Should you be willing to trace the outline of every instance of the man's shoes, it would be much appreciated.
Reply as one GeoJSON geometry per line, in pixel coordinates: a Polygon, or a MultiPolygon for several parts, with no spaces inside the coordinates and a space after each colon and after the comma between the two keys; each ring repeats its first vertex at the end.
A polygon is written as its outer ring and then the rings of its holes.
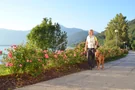
{"type": "Polygon", "coordinates": [[[92,68],[95,68],[95,66],[92,66],[92,68]]]}
{"type": "Polygon", "coordinates": [[[89,67],[90,70],[92,70],[92,67],[89,67]]]}

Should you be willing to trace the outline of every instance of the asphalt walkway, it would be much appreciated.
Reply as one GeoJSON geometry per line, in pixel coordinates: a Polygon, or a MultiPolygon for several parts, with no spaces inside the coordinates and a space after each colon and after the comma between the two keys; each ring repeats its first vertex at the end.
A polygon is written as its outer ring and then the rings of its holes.
{"type": "Polygon", "coordinates": [[[135,52],[131,51],[129,51],[129,54],[127,56],[116,61],[113,61],[105,64],[105,69],[103,70],[88,70],[77,73],[72,74],[58,78],[47,81],[46,81],[39,83],[31,85],[16,89],[17,90],[135,90],[135,52]]]}

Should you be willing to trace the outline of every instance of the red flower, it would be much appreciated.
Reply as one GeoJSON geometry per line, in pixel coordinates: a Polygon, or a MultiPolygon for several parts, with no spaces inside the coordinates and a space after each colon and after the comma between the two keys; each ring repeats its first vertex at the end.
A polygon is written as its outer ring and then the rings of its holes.
{"type": "Polygon", "coordinates": [[[9,66],[13,66],[13,63],[7,62],[9,63],[6,63],[7,68],[9,66]]]}
{"type": "Polygon", "coordinates": [[[22,64],[18,65],[21,67],[22,67],[22,64]]]}
{"type": "Polygon", "coordinates": [[[10,51],[8,54],[9,59],[10,58],[12,58],[12,53],[10,51]]]}
{"type": "Polygon", "coordinates": [[[46,57],[44,58],[49,58],[48,54],[43,55],[46,57]]]}
{"type": "Polygon", "coordinates": [[[18,48],[17,47],[17,45],[12,45],[11,47],[14,49],[18,48]]]}
{"type": "Polygon", "coordinates": [[[0,56],[2,53],[2,51],[0,51],[0,56]]]}
{"type": "Polygon", "coordinates": [[[9,63],[9,66],[13,66],[13,63],[9,63]]]}

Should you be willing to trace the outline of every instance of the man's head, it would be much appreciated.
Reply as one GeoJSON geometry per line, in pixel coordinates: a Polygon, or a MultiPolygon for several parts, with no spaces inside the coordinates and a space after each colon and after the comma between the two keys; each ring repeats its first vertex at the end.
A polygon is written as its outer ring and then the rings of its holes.
{"type": "Polygon", "coordinates": [[[93,30],[91,28],[89,31],[89,35],[92,36],[93,34],[93,30]]]}

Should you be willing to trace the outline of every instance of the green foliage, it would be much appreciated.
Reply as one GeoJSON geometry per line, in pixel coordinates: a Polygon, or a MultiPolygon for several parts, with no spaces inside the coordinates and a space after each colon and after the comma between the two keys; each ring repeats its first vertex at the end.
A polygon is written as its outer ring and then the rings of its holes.
{"type": "Polygon", "coordinates": [[[133,49],[135,49],[131,47],[133,47],[133,42],[135,39],[135,19],[132,20],[128,22],[129,28],[128,32],[129,34],[130,44],[130,48],[133,49]]]}
{"type": "Polygon", "coordinates": [[[3,75],[11,74],[10,73],[8,67],[7,69],[5,65],[0,65],[0,76],[3,75]]]}
{"type": "Polygon", "coordinates": [[[63,50],[66,48],[67,42],[67,36],[66,32],[62,32],[60,29],[60,25],[57,23],[53,24],[51,19],[44,18],[41,24],[36,26],[37,27],[34,27],[28,35],[27,37],[30,44],[32,44],[42,49],[50,49],[54,51],[58,49],[63,50]]]}
{"type": "MultiPolygon", "coordinates": [[[[106,36],[105,43],[110,42],[113,42],[109,40],[116,40],[117,38],[118,42],[123,42],[121,43],[126,42],[128,44],[129,43],[128,32],[128,23],[125,16],[124,16],[120,13],[121,14],[117,14],[116,17],[111,20],[106,28],[105,34],[106,36]],[[118,32],[115,32],[115,30],[118,30],[118,32]]],[[[108,47],[110,44],[108,43],[108,47]]]]}
{"type": "Polygon", "coordinates": [[[112,58],[118,57],[128,53],[128,50],[124,49],[119,49],[121,48],[114,46],[116,47],[111,47],[103,46],[97,49],[105,56],[105,60],[110,60],[112,58]]]}
{"type": "Polygon", "coordinates": [[[27,45],[23,46],[25,45],[20,45],[15,48],[9,48],[8,51],[8,55],[5,54],[3,60],[3,62],[5,62],[4,64],[10,69],[10,73],[30,73],[32,75],[37,75],[42,72],[43,68],[44,68],[43,65],[44,64],[46,63],[46,58],[44,58],[44,54],[42,50],[38,48],[31,46],[27,45]]]}
{"type": "Polygon", "coordinates": [[[45,50],[43,50],[35,46],[29,45],[31,44],[27,44],[25,45],[20,45],[7,49],[8,53],[9,54],[4,54],[3,61],[3,63],[9,71],[9,73],[16,74],[21,73],[25,73],[30,74],[34,76],[36,76],[42,73],[46,68],[57,67],[64,66],[62,65],[68,64],[72,64],[79,63],[87,59],[84,58],[86,58],[83,54],[83,47],[79,46],[75,50],[71,49],[64,51],[60,51],[60,50],[55,52],[55,53],[51,51],[45,50]]]}
{"type": "Polygon", "coordinates": [[[100,46],[104,45],[105,37],[105,31],[102,32],[96,35],[97,39],[98,39],[98,42],[100,46]]]}
{"type": "MultiPolygon", "coordinates": [[[[104,44],[104,46],[112,48],[116,46],[116,40],[111,40],[107,42],[104,44]]],[[[124,44],[122,42],[118,41],[117,40],[117,45],[122,48],[123,48],[124,44]]]]}
{"type": "Polygon", "coordinates": [[[135,40],[133,40],[133,43],[131,45],[132,49],[135,50],[135,40]]]}
{"type": "MultiPolygon", "coordinates": [[[[8,70],[8,73],[14,73],[16,74],[21,73],[25,73],[33,75],[31,76],[36,76],[40,74],[46,70],[46,69],[54,67],[58,67],[66,65],[70,65],[83,62],[83,61],[87,61],[87,57],[85,55],[86,53],[84,51],[85,42],[81,42],[74,48],[76,49],[68,49],[64,51],[61,51],[59,50],[55,52],[50,51],[46,50],[43,50],[35,46],[32,46],[28,44],[24,45],[15,46],[11,48],[8,49],[8,55],[4,54],[3,63],[3,67],[4,65],[7,66],[3,68],[6,70],[8,70]]],[[[106,47],[101,47],[97,49],[104,54],[106,60],[116,57],[128,52],[129,51],[121,49],[118,47],[112,47],[114,48],[106,47]]]]}

